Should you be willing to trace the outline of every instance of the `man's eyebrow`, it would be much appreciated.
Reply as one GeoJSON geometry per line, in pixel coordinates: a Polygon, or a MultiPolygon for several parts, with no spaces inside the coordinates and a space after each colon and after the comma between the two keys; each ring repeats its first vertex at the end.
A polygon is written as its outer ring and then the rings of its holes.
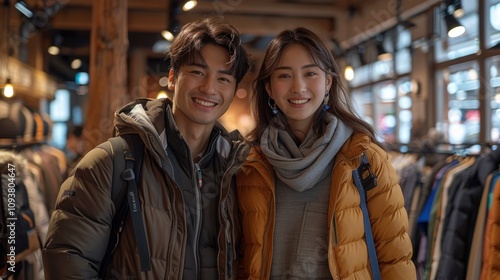
{"type": "Polygon", "coordinates": [[[219,73],[232,76],[234,75],[228,70],[219,70],[218,73],[219,73]]]}
{"type": "MultiPolygon", "coordinates": [[[[191,66],[195,66],[203,68],[209,68],[207,67],[209,66],[204,63],[196,62],[194,62],[189,65],[191,66]]],[[[232,77],[231,71],[227,70],[219,70],[216,72],[227,75],[231,75],[232,77]]]]}
{"type": "MultiPolygon", "coordinates": [[[[190,66],[194,66],[206,69],[207,68],[209,67],[206,64],[197,62],[194,62],[190,64],[190,66]]],[[[233,76],[232,72],[228,70],[218,70],[217,72],[221,74],[223,74],[233,76]]]]}
{"type": "Polygon", "coordinates": [[[194,66],[195,66],[203,68],[207,68],[208,66],[206,64],[197,62],[194,62],[189,65],[194,66]]]}

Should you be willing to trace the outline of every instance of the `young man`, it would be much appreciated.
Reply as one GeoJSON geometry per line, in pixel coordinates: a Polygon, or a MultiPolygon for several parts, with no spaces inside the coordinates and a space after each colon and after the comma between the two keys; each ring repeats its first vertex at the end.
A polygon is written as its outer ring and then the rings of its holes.
{"type": "MultiPolygon", "coordinates": [[[[238,85],[249,68],[249,62],[237,31],[229,25],[206,19],[185,25],[170,47],[171,66],[168,88],[174,92],[173,100],[138,100],[122,108],[115,116],[115,126],[118,135],[138,134],[145,145],[143,155],[138,187],[139,198],[151,266],[149,270],[141,271],[141,263],[134,235],[134,224],[130,212],[125,221],[125,225],[106,271],[106,278],[119,279],[235,279],[238,267],[236,255],[240,229],[233,176],[245,159],[248,149],[238,133],[229,133],[216,121],[229,108],[238,85]]],[[[44,253],[44,264],[46,279],[96,279],[98,274],[110,235],[112,221],[116,210],[110,194],[113,175],[113,160],[105,150],[97,148],[89,152],[81,161],[61,187],[55,210],[52,215],[44,253]]]]}

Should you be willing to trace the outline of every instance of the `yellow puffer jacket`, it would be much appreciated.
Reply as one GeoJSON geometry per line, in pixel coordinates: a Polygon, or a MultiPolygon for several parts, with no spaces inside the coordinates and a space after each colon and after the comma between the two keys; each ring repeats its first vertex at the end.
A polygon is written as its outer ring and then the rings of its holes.
{"type": "MultiPolygon", "coordinates": [[[[329,229],[328,252],[329,268],[333,279],[372,279],[364,233],[363,217],[360,206],[360,197],[352,178],[352,170],[359,166],[362,153],[365,152],[371,165],[371,171],[376,174],[378,183],[375,188],[367,192],[368,206],[382,279],[387,280],[409,280],[416,279],[415,267],[412,261],[412,247],[408,232],[408,218],[404,205],[404,201],[397,175],[383,149],[372,143],[366,135],[354,134],[346,142],[336,156],[332,174],[328,218],[325,224],[329,229]]],[[[275,220],[275,174],[272,167],[261,152],[259,147],[254,147],[237,178],[237,190],[240,209],[242,213],[243,241],[241,248],[242,260],[240,264],[240,279],[269,279],[270,275],[273,250],[273,240],[275,220]]]]}

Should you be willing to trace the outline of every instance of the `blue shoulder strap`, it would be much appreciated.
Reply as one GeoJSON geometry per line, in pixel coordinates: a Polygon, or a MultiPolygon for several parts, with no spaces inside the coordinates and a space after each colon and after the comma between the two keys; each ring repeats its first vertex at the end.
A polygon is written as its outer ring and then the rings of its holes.
{"type": "Polygon", "coordinates": [[[360,206],[362,210],[363,214],[364,225],[365,231],[365,237],[368,249],[369,259],[372,272],[372,275],[375,280],[381,280],[380,270],[376,253],[376,250],[371,227],[367,205],[367,201],[366,192],[367,191],[375,187],[377,183],[376,179],[376,175],[371,172],[369,163],[365,153],[363,153],[362,156],[360,166],[352,172],[355,185],[358,190],[360,194],[360,206]]]}

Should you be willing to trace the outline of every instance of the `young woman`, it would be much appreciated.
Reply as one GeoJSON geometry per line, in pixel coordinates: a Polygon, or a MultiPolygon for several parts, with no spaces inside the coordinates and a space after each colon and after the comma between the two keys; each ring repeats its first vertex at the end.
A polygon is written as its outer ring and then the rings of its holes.
{"type": "Polygon", "coordinates": [[[415,267],[411,260],[412,254],[411,242],[407,232],[408,220],[403,198],[396,173],[388,160],[388,156],[375,138],[374,130],[355,113],[341,79],[339,69],[329,50],[317,35],[304,28],[280,32],[269,45],[255,83],[255,107],[256,127],[248,136],[254,145],[248,158],[237,178],[239,206],[242,213],[243,237],[242,256],[240,276],[246,279],[373,279],[365,236],[362,211],[360,207],[360,193],[355,186],[352,172],[359,166],[364,153],[371,165],[370,169],[377,177],[377,186],[366,193],[371,225],[382,279],[416,279],[415,267]]]}

